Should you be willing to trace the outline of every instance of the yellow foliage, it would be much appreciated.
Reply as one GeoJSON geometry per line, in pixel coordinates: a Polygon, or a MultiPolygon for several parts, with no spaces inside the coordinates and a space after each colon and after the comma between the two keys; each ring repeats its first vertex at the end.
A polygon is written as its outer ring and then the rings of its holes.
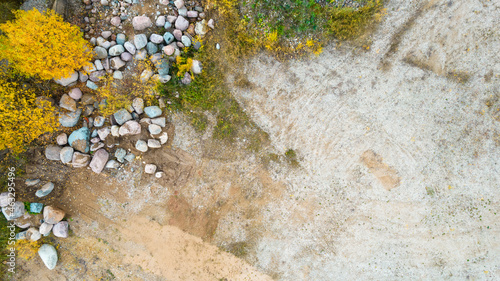
{"type": "MultiPolygon", "coordinates": [[[[187,59],[180,56],[177,56],[176,58],[176,62],[178,69],[177,76],[180,77],[184,77],[184,74],[187,72],[191,72],[191,69],[193,61],[191,58],[187,58],[187,59]]],[[[192,72],[190,76],[194,78],[194,74],[192,72]]]]}
{"type": "Polygon", "coordinates": [[[49,101],[41,99],[37,100],[34,91],[30,89],[26,89],[14,82],[9,82],[2,74],[0,77],[0,151],[7,148],[16,153],[22,152],[24,147],[39,136],[47,132],[52,132],[57,126],[57,121],[55,115],[55,109],[49,101]]]}
{"type": "Polygon", "coordinates": [[[91,50],[87,45],[78,27],[62,21],[64,20],[52,10],[48,10],[45,14],[41,14],[38,10],[34,9],[28,11],[15,11],[15,15],[16,19],[0,25],[0,28],[4,34],[0,38],[0,59],[7,59],[15,69],[26,76],[37,76],[43,79],[58,79],[71,74],[74,70],[79,69],[88,63],[92,56],[91,50]]]}
{"type": "Polygon", "coordinates": [[[33,258],[37,253],[39,249],[41,246],[41,242],[40,240],[36,241],[27,240],[23,239],[24,240],[17,240],[15,246],[18,258],[23,258],[21,259],[29,260],[33,258]]]}

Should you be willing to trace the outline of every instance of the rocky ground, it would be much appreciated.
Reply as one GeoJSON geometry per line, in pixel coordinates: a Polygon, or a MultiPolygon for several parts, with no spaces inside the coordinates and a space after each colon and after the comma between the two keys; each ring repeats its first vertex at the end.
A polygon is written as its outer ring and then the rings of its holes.
{"type": "MultiPolygon", "coordinates": [[[[335,45],[328,46],[320,56],[309,60],[279,62],[264,55],[256,57],[241,67],[249,83],[247,88],[233,87],[233,92],[250,116],[271,138],[258,153],[241,148],[250,140],[240,139],[232,146],[212,140],[210,127],[203,135],[196,133],[182,114],[167,114],[169,141],[152,153],[138,153],[135,160],[117,169],[104,169],[99,175],[87,168],[74,169],[57,161],[46,160],[44,149],[33,150],[26,177],[55,182],[55,188],[45,202],[65,210],[70,229],[69,238],[51,239],[59,254],[58,266],[50,272],[38,257],[19,263],[16,279],[63,280],[225,280],[335,280],[396,280],[405,279],[442,280],[497,280],[500,275],[498,264],[500,252],[497,212],[499,208],[500,108],[499,84],[500,66],[496,51],[500,47],[497,14],[500,7],[495,1],[388,1],[386,15],[372,37],[373,42],[369,50],[335,45]],[[166,176],[158,178],[146,173],[143,166],[153,162],[166,176]],[[297,155],[298,164],[287,161],[283,154],[291,148],[297,155]]],[[[35,200],[36,187],[24,187],[27,191],[20,200],[35,200]]],[[[137,139],[122,142],[126,149],[133,151],[137,139]]],[[[208,121],[215,119],[207,112],[208,121]]]]}

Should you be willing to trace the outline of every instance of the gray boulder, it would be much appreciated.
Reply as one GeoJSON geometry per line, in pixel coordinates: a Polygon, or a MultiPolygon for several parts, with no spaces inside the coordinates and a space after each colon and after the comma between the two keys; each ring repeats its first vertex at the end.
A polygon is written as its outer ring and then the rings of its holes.
{"type": "Polygon", "coordinates": [[[140,124],[136,121],[127,121],[126,123],[121,126],[119,130],[119,134],[122,136],[132,135],[136,135],[141,133],[141,128],[140,124]]]}
{"type": "Polygon", "coordinates": [[[178,16],[175,22],[175,27],[180,30],[183,31],[187,30],[189,26],[189,21],[187,20],[182,16],[178,16]]]}
{"type": "Polygon", "coordinates": [[[119,44],[110,48],[109,51],[108,50],[110,56],[117,56],[123,53],[125,50],[123,45],[119,45],[119,44]]]}
{"type": "Polygon", "coordinates": [[[40,198],[46,196],[52,192],[54,188],[54,184],[51,182],[49,182],[42,186],[42,188],[36,191],[35,195],[40,198]]]}
{"type": "Polygon", "coordinates": [[[136,50],[136,49],[135,45],[130,42],[125,42],[124,45],[125,49],[131,54],[135,54],[136,50]]]}
{"type": "Polygon", "coordinates": [[[72,161],[74,150],[72,147],[65,147],[61,149],[60,154],[61,162],[64,164],[70,163],[72,161]]]}
{"type": "Polygon", "coordinates": [[[102,47],[98,46],[94,48],[94,52],[97,59],[103,59],[107,58],[108,54],[106,49],[102,47]]]}
{"type": "Polygon", "coordinates": [[[130,120],[132,120],[132,117],[130,113],[125,109],[122,109],[113,114],[113,115],[116,121],[119,125],[121,125],[130,120]]]}
{"type": "Polygon", "coordinates": [[[160,116],[162,114],[162,110],[157,106],[149,106],[144,109],[145,112],[148,117],[153,118],[160,116]]]}
{"type": "Polygon", "coordinates": [[[7,207],[2,207],[2,212],[8,221],[13,220],[20,217],[24,215],[25,211],[24,203],[19,201],[18,201],[10,203],[7,207]]]}
{"type": "Polygon", "coordinates": [[[141,114],[144,112],[144,102],[142,98],[135,98],[133,101],[132,105],[136,113],[141,114]]]}
{"type": "Polygon", "coordinates": [[[79,107],[75,112],[61,113],[59,119],[60,124],[64,127],[74,127],[78,123],[80,115],[81,115],[82,111],[81,107],[80,109],[79,107]]]}
{"type": "Polygon", "coordinates": [[[39,231],[42,235],[46,235],[46,234],[50,233],[51,229],[52,231],[53,224],[49,224],[45,222],[43,223],[42,223],[39,229],[39,231]]]}
{"type": "Polygon", "coordinates": [[[145,16],[137,16],[132,19],[132,24],[134,29],[137,30],[143,30],[152,26],[152,22],[150,18],[145,16]]]}
{"type": "Polygon", "coordinates": [[[138,140],[135,145],[135,148],[140,151],[142,152],[146,152],[148,149],[147,143],[146,142],[142,140],[138,140]]]}
{"type": "Polygon", "coordinates": [[[67,86],[72,84],[76,82],[77,82],[78,78],[79,77],[78,72],[74,71],[68,77],[64,78],[65,77],[55,80],[55,82],[63,86],[67,86]]]}
{"type": "Polygon", "coordinates": [[[68,230],[69,226],[67,221],[61,221],[59,222],[53,226],[52,230],[53,234],[57,237],[63,238],[67,238],[68,236],[68,230]]]}
{"type": "Polygon", "coordinates": [[[134,36],[134,44],[137,50],[144,48],[147,44],[148,42],[147,38],[145,34],[138,34],[134,36]]]}

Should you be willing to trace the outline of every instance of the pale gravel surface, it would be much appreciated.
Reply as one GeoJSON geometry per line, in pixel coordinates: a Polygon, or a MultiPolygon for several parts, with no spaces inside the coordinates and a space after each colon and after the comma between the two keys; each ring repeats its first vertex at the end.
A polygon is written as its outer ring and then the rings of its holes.
{"type": "MultiPolygon", "coordinates": [[[[298,152],[302,169],[292,170],[275,165],[273,178],[286,183],[287,189],[283,197],[269,204],[264,211],[263,225],[267,231],[259,237],[256,249],[247,259],[259,268],[280,280],[462,280],[468,278],[476,280],[492,280],[500,278],[499,190],[500,178],[500,122],[495,119],[499,103],[490,108],[485,105],[488,100],[499,96],[500,61],[498,57],[499,43],[499,1],[432,1],[403,33],[399,47],[394,54],[386,55],[394,34],[423,4],[419,1],[389,1],[386,16],[375,34],[369,51],[353,51],[348,47],[327,47],[322,55],[309,61],[296,61],[281,63],[264,56],[252,60],[244,69],[255,88],[235,90],[235,94],[254,121],[269,134],[277,153],[283,153],[291,147],[298,152]],[[367,150],[372,150],[382,157],[384,162],[395,169],[402,180],[399,186],[388,192],[360,160],[360,155],[367,150]],[[464,71],[472,76],[464,85],[444,75],[450,71],[464,71]],[[413,66],[402,60],[409,56],[426,62],[429,70],[413,66]],[[384,57],[392,66],[387,70],[380,69],[384,57]]],[[[219,224],[219,234],[241,231],[238,227],[223,229],[219,224]]]]}

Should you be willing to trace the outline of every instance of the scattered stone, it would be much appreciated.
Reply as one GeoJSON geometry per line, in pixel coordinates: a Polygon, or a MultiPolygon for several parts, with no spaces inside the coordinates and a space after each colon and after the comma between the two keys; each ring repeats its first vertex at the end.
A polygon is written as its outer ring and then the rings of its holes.
{"type": "Polygon", "coordinates": [[[156,34],[152,34],[150,37],[150,41],[153,43],[158,44],[162,43],[164,39],[163,36],[156,34]]]}
{"type": "Polygon", "coordinates": [[[118,56],[124,52],[125,50],[123,45],[116,45],[112,47],[108,50],[110,56],[118,56]]]}
{"type": "Polygon", "coordinates": [[[139,123],[135,121],[127,121],[126,123],[122,125],[119,129],[119,134],[122,136],[132,135],[136,135],[141,133],[141,127],[139,123]]]}
{"type": "Polygon", "coordinates": [[[83,65],[83,69],[86,73],[90,73],[97,70],[96,69],[96,68],[94,64],[92,63],[90,63],[88,64],[84,66],[83,65]]]}
{"type": "Polygon", "coordinates": [[[82,111],[83,110],[79,108],[74,112],[61,113],[59,119],[59,123],[64,127],[74,127],[78,123],[80,115],[81,115],[82,111]]]}
{"type": "Polygon", "coordinates": [[[201,74],[202,70],[202,66],[201,62],[197,60],[193,60],[192,63],[191,67],[191,71],[195,74],[201,74]]]}
{"type": "Polygon", "coordinates": [[[149,106],[144,109],[145,112],[148,117],[153,118],[160,116],[162,114],[162,110],[157,106],[149,106]]]}
{"type": "Polygon", "coordinates": [[[85,83],[88,79],[88,75],[81,71],[79,73],[79,78],[80,82],[81,82],[85,83]]]}
{"type": "Polygon", "coordinates": [[[43,214],[44,222],[51,224],[55,224],[62,220],[64,218],[65,214],[66,213],[62,210],[56,207],[52,206],[46,206],[43,211],[43,214]]]}
{"type": "Polygon", "coordinates": [[[60,155],[61,147],[56,145],[48,145],[45,150],[45,155],[47,159],[51,160],[55,160],[59,161],[60,159],[60,155]]]}
{"type": "Polygon", "coordinates": [[[117,70],[113,73],[113,78],[116,79],[121,79],[119,80],[123,79],[123,75],[121,71],[117,70]]]}
{"type": "Polygon", "coordinates": [[[124,45],[124,44],[126,40],[126,35],[122,33],[118,33],[120,34],[117,34],[116,39],[116,43],[120,45],[124,45]]]}
{"type": "Polygon", "coordinates": [[[162,83],[166,83],[171,80],[171,76],[170,75],[167,75],[163,76],[159,76],[159,81],[162,83]]]}
{"type": "Polygon", "coordinates": [[[174,36],[176,40],[181,41],[182,37],[182,31],[178,29],[175,29],[173,32],[173,36],[174,36]]]}
{"type": "Polygon", "coordinates": [[[24,232],[20,232],[16,234],[15,239],[18,240],[23,240],[27,239],[27,231],[22,231],[24,232]]]}
{"type": "Polygon", "coordinates": [[[158,52],[158,47],[156,46],[157,45],[151,42],[148,42],[146,46],[147,51],[149,55],[152,55],[158,52]]]}
{"type": "Polygon", "coordinates": [[[175,28],[180,30],[182,31],[186,30],[189,26],[189,21],[187,20],[182,16],[178,16],[175,22],[175,28]]]}
{"type": "Polygon", "coordinates": [[[160,171],[161,172],[156,172],[155,175],[156,178],[160,178],[163,177],[164,173],[160,171]]]}
{"type": "Polygon", "coordinates": [[[113,115],[117,123],[117,124],[121,125],[130,120],[132,120],[132,117],[130,113],[125,109],[122,109],[113,114],[113,115]]]}
{"type": "Polygon", "coordinates": [[[174,5],[178,8],[176,9],[180,9],[183,8],[185,4],[184,5],[184,0],[178,0],[174,1],[174,5]]]}
{"type": "Polygon", "coordinates": [[[75,100],[79,100],[82,96],[82,91],[78,88],[74,88],[70,90],[68,95],[73,99],[75,100]]]}
{"type": "Polygon", "coordinates": [[[97,116],[96,118],[95,116],[94,122],[94,126],[97,127],[102,127],[104,124],[106,119],[102,116],[97,116]]]}
{"type": "Polygon", "coordinates": [[[74,152],[73,156],[72,163],[71,163],[74,168],[80,168],[85,167],[89,164],[90,160],[90,155],[81,153],[79,152],[74,152]]]}
{"type": "Polygon", "coordinates": [[[35,214],[41,213],[43,208],[43,204],[41,203],[30,203],[30,212],[33,213],[37,213],[35,214]]]}
{"type": "Polygon", "coordinates": [[[181,84],[182,83],[185,85],[187,85],[191,83],[192,79],[191,75],[187,72],[186,72],[184,76],[181,80],[181,84]]]}
{"type": "Polygon", "coordinates": [[[67,238],[68,236],[68,230],[69,226],[67,221],[61,221],[59,222],[53,226],[52,230],[53,234],[57,237],[63,238],[67,238]]]}
{"type": "Polygon", "coordinates": [[[155,135],[160,134],[162,130],[160,126],[156,124],[152,124],[148,126],[148,131],[149,129],[150,134],[155,135]]]}
{"type": "Polygon", "coordinates": [[[185,47],[190,47],[191,45],[191,40],[190,38],[186,36],[182,36],[181,41],[185,47]]]}
{"type": "Polygon", "coordinates": [[[181,7],[183,8],[178,9],[178,12],[179,16],[183,16],[185,17],[187,16],[187,12],[188,12],[186,7],[181,7]]]}
{"type": "Polygon", "coordinates": [[[61,134],[57,136],[56,141],[58,145],[62,146],[67,144],[67,134],[65,133],[61,133],[61,134]]]}
{"type": "Polygon", "coordinates": [[[124,158],[126,161],[131,162],[135,159],[135,155],[131,153],[128,153],[124,158]]]}
{"type": "Polygon", "coordinates": [[[152,70],[146,69],[144,70],[143,71],[140,76],[141,82],[145,83],[146,82],[149,80],[154,73],[152,70]]]}
{"type": "Polygon", "coordinates": [[[144,117],[146,118],[142,118],[140,121],[140,123],[145,123],[149,125],[150,124],[152,124],[151,119],[151,118],[144,117]]]}
{"type": "Polygon", "coordinates": [[[36,228],[32,227],[28,229],[26,234],[27,238],[31,240],[32,241],[37,241],[41,238],[41,234],[36,228]]]}
{"type": "Polygon", "coordinates": [[[160,142],[157,140],[153,139],[149,139],[147,145],[148,143],[148,147],[153,148],[160,148],[161,146],[160,142]]]}
{"type": "Polygon", "coordinates": [[[145,34],[138,34],[134,36],[134,44],[137,50],[144,48],[147,44],[148,42],[147,38],[145,34]]]}
{"type": "Polygon", "coordinates": [[[111,128],[111,132],[112,136],[117,137],[121,136],[119,134],[119,126],[115,125],[114,124],[111,128]]]}
{"type": "Polygon", "coordinates": [[[42,186],[42,188],[36,191],[35,195],[40,198],[46,196],[52,192],[54,188],[54,184],[51,182],[49,182],[42,186]]]}
{"type": "Polygon", "coordinates": [[[98,143],[93,143],[90,147],[90,151],[97,151],[99,149],[104,147],[104,143],[100,142],[96,142],[98,143]]]}
{"type": "Polygon", "coordinates": [[[94,64],[95,64],[97,70],[100,71],[98,70],[103,70],[104,68],[104,67],[101,61],[99,60],[95,60],[94,64]]]}
{"type": "MultiPolygon", "coordinates": [[[[2,192],[4,193],[0,193],[0,207],[5,207],[9,205],[11,201],[14,201],[14,197],[12,195],[8,195],[11,193],[7,192],[2,192]]],[[[26,181],[28,181],[27,179],[26,181]]]]}
{"type": "Polygon", "coordinates": [[[136,113],[141,114],[144,112],[144,102],[142,98],[135,98],[133,101],[132,105],[136,113]]]}
{"type": "Polygon", "coordinates": [[[151,119],[152,124],[155,124],[161,127],[165,127],[166,125],[166,118],[164,117],[161,117],[157,118],[151,119]]]}
{"type": "Polygon", "coordinates": [[[187,11],[187,17],[190,18],[197,18],[198,16],[198,12],[196,11],[187,11]]]}
{"type": "Polygon", "coordinates": [[[219,43],[216,43],[216,48],[218,51],[221,47],[219,43]]]}
{"type": "Polygon", "coordinates": [[[135,55],[136,49],[135,45],[130,42],[125,42],[124,45],[125,49],[130,53],[133,55],[134,53],[135,55]]]}
{"type": "Polygon", "coordinates": [[[148,149],[147,143],[146,142],[142,140],[138,140],[135,145],[135,148],[140,151],[142,152],[146,152],[148,149]]]}
{"type": "Polygon", "coordinates": [[[174,53],[175,49],[173,46],[169,45],[168,45],[164,47],[163,48],[163,52],[168,56],[172,55],[174,53]]]}
{"type": "Polygon", "coordinates": [[[39,248],[38,253],[40,257],[46,266],[47,268],[51,270],[55,268],[58,260],[57,253],[56,249],[51,245],[47,244],[44,244],[39,248]]]}
{"type": "Polygon", "coordinates": [[[102,31],[101,35],[104,39],[108,39],[112,34],[112,32],[110,31],[102,31]]]}
{"type": "Polygon", "coordinates": [[[115,160],[111,159],[113,160],[110,160],[106,163],[105,168],[112,169],[116,169],[120,167],[120,163],[115,160]]]}
{"type": "Polygon", "coordinates": [[[126,155],[127,154],[126,150],[122,148],[118,148],[115,152],[115,156],[120,163],[123,163],[124,162],[124,158],[126,155]]]}
{"type": "Polygon", "coordinates": [[[55,82],[63,86],[68,86],[74,83],[78,80],[79,74],[78,76],[78,72],[74,71],[66,77],[63,77],[59,79],[55,80],[55,82]]]}
{"type": "Polygon", "coordinates": [[[102,128],[98,130],[97,131],[98,135],[101,140],[105,140],[105,139],[111,132],[111,131],[110,127],[104,127],[106,128],[102,128]]]}
{"type": "MultiPolygon", "coordinates": [[[[100,138],[98,137],[93,137],[90,141],[92,144],[100,142],[100,138]]],[[[97,132],[96,133],[97,135],[97,132]]]]}
{"type": "Polygon", "coordinates": [[[156,26],[160,27],[165,25],[166,20],[165,16],[159,16],[156,20],[156,26]]]}
{"type": "Polygon", "coordinates": [[[46,235],[46,234],[50,233],[51,229],[52,231],[53,224],[50,224],[45,222],[43,223],[42,223],[39,229],[39,231],[42,235],[46,235]]]}
{"type": "Polygon", "coordinates": [[[121,59],[126,62],[131,61],[133,57],[132,54],[131,54],[127,52],[123,52],[120,56],[121,59]]]}
{"type": "Polygon", "coordinates": [[[108,54],[106,49],[100,46],[96,46],[93,50],[97,59],[103,59],[107,58],[108,54]]]}
{"type": "Polygon", "coordinates": [[[145,173],[150,174],[154,174],[156,172],[157,166],[153,164],[146,164],[145,167],[145,173]]]}
{"type": "Polygon", "coordinates": [[[118,57],[112,57],[114,58],[110,59],[110,65],[112,69],[118,70],[126,65],[127,64],[118,57]]]}
{"type": "MultiPolygon", "coordinates": [[[[32,186],[37,185],[40,181],[40,179],[28,179],[23,183],[27,185],[25,186],[32,186]]],[[[2,207],[4,206],[0,206],[1,207],[2,207]]]]}
{"type": "Polygon", "coordinates": [[[143,30],[152,26],[152,22],[150,18],[145,16],[137,16],[132,19],[132,24],[134,29],[137,30],[143,30]]]}
{"type": "Polygon", "coordinates": [[[93,90],[97,90],[98,88],[98,86],[92,81],[88,80],[86,83],[86,86],[91,89],[93,90]]]}
{"type": "Polygon", "coordinates": [[[16,219],[24,215],[25,211],[25,207],[23,202],[17,201],[13,202],[11,202],[8,206],[4,207],[2,207],[2,212],[8,221],[16,219]]]}
{"type": "Polygon", "coordinates": [[[90,105],[89,104],[93,105],[96,101],[95,96],[91,94],[84,94],[82,97],[82,98],[81,102],[86,105],[90,105]]]}
{"type": "Polygon", "coordinates": [[[96,173],[100,173],[103,169],[108,160],[109,156],[108,152],[107,151],[103,149],[100,149],[96,151],[89,165],[90,168],[96,173]]]}
{"type": "Polygon", "coordinates": [[[70,135],[68,139],[68,144],[76,150],[86,154],[89,150],[89,143],[90,131],[87,127],[83,127],[79,129],[74,131],[70,134],[70,135]]]}
{"type": "Polygon", "coordinates": [[[167,19],[168,22],[172,24],[176,21],[177,17],[176,16],[168,15],[166,19],[167,19]]]}
{"type": "Polygon", "coordinates": [[[138,60],[145,60],[147,57],[147,51],[144,49],[140,49],[142,50],[138,50],[135,56],[135,59],[138,60]]]}
{"type": "Polygon", "coordinates": [[[164,28],[166,29],[170,29],[172,27],[172,23],[171,23],[167,21],[166,23],[165,21],[164,28]]]}
{"type": "Polygon", "coordinates": [[[67,147],[69,146],[62,148],[60,152],[60,158],[62,163],[65,164],[69,163],[72,161],[74,150],[72,147],[67,147]]]}
{"type": "Polygon", "coordinates": [[[110,24],[112,24],[114,26],[119,26],[121,23],[121,18],[117,16],[112,18],[111,17],[110,24]]]}
{"type": "Polygon", "coordinates": [[[212,29],[214,29],[214,20],[212,19],[210,19],[207,24],[207,26],[211,28],[212,29]]]}
{"type": "Polygon", "coordinates": [[[161,144],[165,144],[168,140],[168,136],[167,132],[163,132],[159,137],[160,141],[161,144]]]}

